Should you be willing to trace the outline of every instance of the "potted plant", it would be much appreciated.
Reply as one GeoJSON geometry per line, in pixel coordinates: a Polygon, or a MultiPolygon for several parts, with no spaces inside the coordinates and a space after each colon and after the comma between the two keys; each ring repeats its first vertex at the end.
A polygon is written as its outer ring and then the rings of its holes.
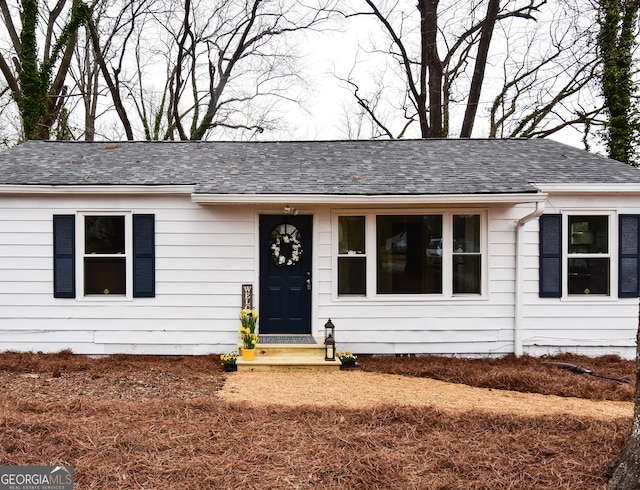
{"type": "Polygon", "coordinates": [[[342,364],[341,367],[346,369],[355,367],[356,365],[357,356],[353,355],[349,350],[346,350],[342,353],[337,353],[337,356],[340,360],[342,364]]]}
{"type": "Polygon", "coordinates": [[[240,319],[241,323],[239,332],[242,342],[242,351],[241,351],[243,360],[249,361],[254,359],[255,353],[255,347],[258,342],[259,338],[255,331],[257,319],[257,311],[250,309],[242,309],[240,313],[240,319]]]}
{"type": "Polygon", "coordinates": [[[229,372],[237,370],[237,363],[236,365],[237,358],[237,354],[236,350],[231,352],[220,355],[220,359],[225,371],[229,372]]]}

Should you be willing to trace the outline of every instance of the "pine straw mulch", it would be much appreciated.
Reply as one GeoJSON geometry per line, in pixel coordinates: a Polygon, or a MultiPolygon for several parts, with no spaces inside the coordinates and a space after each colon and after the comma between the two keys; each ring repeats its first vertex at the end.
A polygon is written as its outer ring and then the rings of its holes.
{"type": "MultiPolygon", "coordinates": [[[[0,465],[63,464],[74,465],[76,489],[215,489],[238,488],[275,489],[295,488],[484,489],[604,489],[608,467],[622,447],[629,432],[631,416],[594,417],[575,412],[528,416],[521,413],[393,403],[367,403],[358,408],[320,405],[289,406],[284,404],[224,401],[225,380],[237,379],[245,373],[224,374],[215,356],[183,357],[115,356],[95,360],[65,352],[56,355],[0,353],[0,465]]],[[[336,373],[329,385],[347,400],[356,392],[355,376],[361,384],[369,372],[395,379],[432,378],[494,389],[506,389],[629,403],[633,398],[633,384],[625,385],[568,372],[531,358],[477,359],[469,360],[427,357],[360,357],[357,371],[336,373]]],[[[567,356],[544,360],[575,363],[602,375],[635,380],[635,363],[612,357],[593,359],[567,356]]],[[[287,386],[305,377],[291,373],[287,386]]]]}

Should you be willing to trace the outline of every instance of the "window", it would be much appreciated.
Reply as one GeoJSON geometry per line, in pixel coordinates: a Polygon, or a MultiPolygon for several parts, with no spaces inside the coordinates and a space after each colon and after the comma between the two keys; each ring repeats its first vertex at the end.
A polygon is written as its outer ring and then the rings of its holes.
{"type": "Polygon", "coordinates": [[[569,295],[593,294],[610,295],[609,218],[609,216],[568,216],[568,230],[567,242],[568,246],[567,263],[567,289],[569,295]]]}
{"type": "Polygon", "coordinates": [[[619,247],[618,270],[618,296],[622,298],[637,298],[640,294],[640,215],[634,215],[626,214],[619,216],[619,247]]]}
{"type": "Polygon", "coordinates": [[[427,255],[428,247],[441,242],[442,238],[442,225],[443,221],[441,215],[409,215],[389,216],[383,215],[376,218],[377,271],[377,294],[427,294],[442,293],[442,249],[437,247],[432,255],[427,255]]]}
{"type": "Polygon", "coordinates": [[[152,214],[116,215],[99,215],[80,214],[76,215],[54,215],[53,220],[54,298],[76,298],[76,283],[84,296],[111,295],[142,297],[155,297],[155,218],[152,214]],[[80,239],[78,245],[80,257],[76,261],[76,238],[80,239]],[[76,233],[76,221],[81,231],[80,237],[76,233]],[[77,273],[76,268],[82,269],[77,273]]]}
{"type": "Polygon", "coordinates": [[[366,261],[365,238],[365,216],[340,216],[338,219],[338,295],[366,295],[366,261]]]}
{"type": "Polygon", "coordinates": [[[84,257],[83,261],[84,281],[84,295],[109,294],[126,295],[126,264],[127,260],[125,242],[125,216],[84,216],[84,257]]]}
{"type": "Polygon", "coordinates": [[[337,292],[339,296],[356,295],[365,296],[374,292],[379,295],[428,295],[481,294],[483,262],[482,257],[482,214],[458,214],[451,212],[426,214],[400,214],[394,215],[374,214],[337,217],[337,292]]]}
{"type": "Polygon", "coordinates": [[[479,294],[481,291],[481,272],[480,215],[453,215],[453,293],[472,293],[479,294]]]}
{"type": "Polygon", "coordinates": [[[608,296],[612,295],[611,281],[612,248],[619,251],[618,274],[618,297],[638,297],[638,253],[638,221],[636,215],[620,215],[619,224],[619,247],[612,247],[611,216],[607,214],[579,215],[544,214],[540,218],[540,243],[539,296],[560,298],[564,295],[569,296],[599,295],[608,296]]]}

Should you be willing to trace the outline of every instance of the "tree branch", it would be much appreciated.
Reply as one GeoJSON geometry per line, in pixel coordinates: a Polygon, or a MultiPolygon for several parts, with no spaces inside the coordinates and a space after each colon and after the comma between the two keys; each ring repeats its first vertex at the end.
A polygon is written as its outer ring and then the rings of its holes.
{"type": "Polygon", "coordinates": [[[116,111],[122,123],[128,140],[133,140],[134,138],[132,128],[128,116],[121,99],[119,91],[113,82],[104,58],[100,45],[98,33],[92,19],[89,19],[87,23],[93,46],[96,59],[100,67],[103,76],[108,87],[113,100],[116,111]]]}

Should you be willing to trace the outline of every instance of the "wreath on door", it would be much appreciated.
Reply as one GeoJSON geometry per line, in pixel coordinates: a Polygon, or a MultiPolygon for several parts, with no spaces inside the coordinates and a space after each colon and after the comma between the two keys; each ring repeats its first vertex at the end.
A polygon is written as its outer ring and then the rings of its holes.
{"type": "Polygon", "coordinates": [[[281,266],[293,266],[299,262],[303,251],[300,240],[301,238],[300,233],[294,225],[282,224],[273,229],[271,236],[271,245],[272,257],[276,265],[281,266]]]}

